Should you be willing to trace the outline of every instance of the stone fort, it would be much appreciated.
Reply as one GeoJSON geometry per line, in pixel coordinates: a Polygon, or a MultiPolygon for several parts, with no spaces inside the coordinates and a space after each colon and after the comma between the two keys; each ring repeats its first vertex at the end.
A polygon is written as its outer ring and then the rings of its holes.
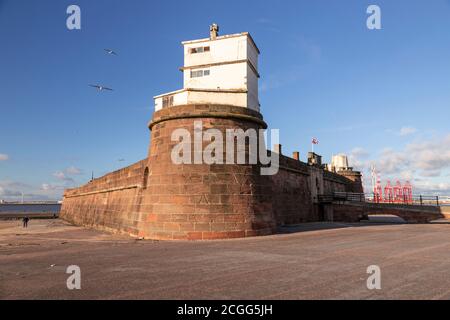
{"type": "MultiPolygon", "coordinates": [[[[260,163],[246,164],[177,164],[172,161],[171,153],[177,142],[172,139],[173,130],[181,129],[195,135],[194,122],[201,121],[204,128],[213,128],[225,134],[226,129],[259,130],[268,128],[260,111],[258,96],[258,63],[259,49],[248,32],[218,36],[218,25],[210,26],[210,38],[182,42],[184,48],[183,89],[154,97],[155,111],[148,126],[151,131],[151,139],[147,158],[127,167],[93,180],[83,186],[65,191],[60,217],[74,224],[148,239],[171,240],[202,240],[246,237],[274,234],[279,226],[308,222],[333,220],[333,215],[319,202],[319,196],[336,192],[362,193],[361,174],[344,164],[338,167],[323,165],[320,156],[312,152],[308,153],[307,163],[300,161],[298,151],[290,157],[282,154],[281,145],[275,145],[272,151],[264,151],[279,156],[279,171],[273,175],[261,175],[260,170],[264,165],[260,163]]],[[[339,216],[336,211],[334,220],[339,216]]]]}

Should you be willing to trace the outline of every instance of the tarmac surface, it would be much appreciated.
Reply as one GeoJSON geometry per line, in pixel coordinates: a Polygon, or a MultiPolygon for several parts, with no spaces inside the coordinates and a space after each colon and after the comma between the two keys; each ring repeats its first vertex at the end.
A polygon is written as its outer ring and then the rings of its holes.
{"type": "Polygon", "coordinates": [[[22,229],[20,221],[0,221],[0,299],[284,299],[450,299],[450,222],[445,220],[429,224],[369,223],[349,224],[327,223],[311,223],[281,229],[282,234],[254,238],[200,242],[175,241],[171,242],[138,240],[123,236],[113,235],[70,225],[59,219],[31,220],[28,229],[22,229]],[[69,276],[66,272],[69,265],[78,265],[81,271],[81,290],[67,290],[66,282],[69,276]],[[381,290],[368,290],[366,283],[369,276],[366,269],[371,265],[378,265],[381,271],[381,290]]]}

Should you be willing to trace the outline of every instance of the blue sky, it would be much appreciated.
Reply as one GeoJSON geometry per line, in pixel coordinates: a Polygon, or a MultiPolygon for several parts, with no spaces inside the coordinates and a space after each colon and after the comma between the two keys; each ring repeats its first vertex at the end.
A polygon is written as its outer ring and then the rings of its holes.
{"type": "Polygon", "coordinates": [[[384,179],[410,179],[419,191],[450,193],[450,20],[450,0],[418,1],[364,1],[358,0],[320,1],[182,1],[44,0],[38,1],[0,0],[0,198],[13,198],[23,191],[28,198],[60,198],[63,188],[84,183],[90,179],[92,171],[98,176],[145,158],[150,137],[147,123],[152,115],[154,95],[182,88],[182,75],[178,68],[184,63],[180,41],[207,37],[211,22],[219,23],[221,34],[250,31],[260,49],[260,99],[263,115],[271,128],[279,128],[284,154],[299,150],[303,161],[310,148],[311,137],[316,136],[321,143],[315,148],[327,162],[333,153],[346,152],[355,166],[367,174],[367,167],[374,162],[384,179]],[[81,7],[82,30],[66,29],[66,9],[71,3],[81,7]],[[382,15],[382,30],[370,30],[366,28],[367,8],[371,4],[380,5],[382,15]],[[99,92],[89,87],[89,83],[100,83],[114,88],[115,92],[99,92]],[[107,55],[103,48],[114,48],[119,56],[107,55]]]}

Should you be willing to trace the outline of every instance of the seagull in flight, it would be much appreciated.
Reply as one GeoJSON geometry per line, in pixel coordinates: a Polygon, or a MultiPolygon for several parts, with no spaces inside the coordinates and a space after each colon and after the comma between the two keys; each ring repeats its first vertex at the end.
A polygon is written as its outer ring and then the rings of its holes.
{"type": "Polygon", "coordinates": [[[117,56],[117,53],[111,49],[104,49],[108,54],[115,55],[117,56]]]}
{"type": "Polygon", "coordinates": [[[113,91],[113,89],[100,85],[94,85],[90,84],[89,86],[93,87],[99,90],[100,91],[106,90],[111,91],[113,91]]]}

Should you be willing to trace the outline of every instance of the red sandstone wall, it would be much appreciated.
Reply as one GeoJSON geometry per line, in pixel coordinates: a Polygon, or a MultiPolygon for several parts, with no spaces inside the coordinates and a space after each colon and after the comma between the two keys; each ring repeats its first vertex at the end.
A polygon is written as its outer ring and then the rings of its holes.
{"type": "Polygon", "coordinates": [[[366,219],[370,215],[378,214],[389,215],[394,215],[399,217],[410,223],[426,223],[438,219],[444,218],[444,215],[439,207],[425,206],[418,206],[394,204],[349,203],[347,204],[331,204],[333,211],[333,220],[343,222],[358,222],[361,218],[366,219]]]}
{"type": "MultiPolygon", "coordinates": [[[[280,169],[277,175],[271,176],[273,193],[273,209],[277,225],[290,224],[294,224],[304,222],[318,221],[326,218],[320,215],[316,202],[318,201],[312,196],[311,191],[313,187],[310,177],[313,168],[302,162],[282,155],[280,158],[280,169]]],[[[320,194],[330,194],[334,192],[353,192],[353,182],[346,178],[331,172],[319,170],[322,177],[319,182],[323,181],[323,184],[318,187],[320,194]]]]}
{"type": "Polygon", "coordinates": [[[281,155],[280,160],[280,168],[278,174],[271,176],[273,187],[273,210],[277,225],[293,224],[310,221],[315,221],[317,218],[313,208],[308,166],[304,163],[281,155]]]}
{"type": "Polygon", "coordinates": [[[324,184],[324,194],[331,194],[334,192],[353,192],[351,185],[351,181],[350,181],[343,177],[331,172],[325,171],[324,172],[324,180],[323,178],[324,184]]]}
{"type": "Polygon", "coordinates": [[[356,171],[350,171],[346,170],[348,171],[341,171],[339,172],[339,176],[346,179],[346,180],[350,182],[347,184],[347,188],[346,192],[359,193],[364,193],[362,182],[362,177],[360,172],[356,171]]]}
{"type": "Polygon", "coordinates": [[[366,214],[384,214],[395,215],[402,218],[406,221],[412,223],[426,223],[435,220],[445,218],[444,214],[441,212],[441,208],[432,206],[400,205],[402,204],[365,204],[365,210],[366,214]]]}
{"type": "Polygon", "coordinates": [[[61,208],[60,217],[75,224],[109,231],[125,233],[138,236],[139,221],[141,221],[141,211],[145,211],[146,207],[141,205],[142,195],[142,191],[141,187],[143,183],[144,171],[148,160],[145,159],[130,166],[106,175],[91,182],[79,188],[66,190],[63,203],[61,208]]]}
{"type": "Polygon", "coordinates": [[[363,219],[367,219],[367,214],[366,214],[364,206],[360,204],[331,204],[333,211],[333,221],[340,222],[357,222],[363,219]]]}
{"type": "Polygon", "coordinates": [[[361,174],[356,171],[348,171],[346,176],[339,173],[336,173],[328,171],[324,171],[323,174],[324,174],[325,194],[330,194],[334,192],[340,192],[363,193],[362,190],[361,174]]]}
{"type": "MultiPolygon", "coordinates": [[[[147,192],[153,196],[152,211],[147,214],[140,232],[141,236],[160,239],[212,239],[231,238],[270,234],[276,229],[272,209],[272,188],[269,177],[260,175],[260,165],[212,164],[192,164],[174,165],[171,160],[171,152],[176,142],[171,142],[171,134],[175,129],[184,128],[194,135],[194,121],[202,120],[204,129],[213,128],[220,130],[225,137],[225,129],[239,128],[246,130],[250,128],[260,129],[261,124],[234,117],[236,115],[243,115],[257,118],[262,116],[253,111],[237,107],[209,106],[187,106],[165,109],[154,114],[151,147],[149,158],[152,164],[152,171],[147,192]],[[210,114],[221,114],[225,117],[214,118],[210,114]],[[160,118],[168,120],[159,123],[160,118]],[[199,117],[192,118],[193,114],[199,117]]],[[[210,143],[204,141],[204,148],[210,143]]]]}

